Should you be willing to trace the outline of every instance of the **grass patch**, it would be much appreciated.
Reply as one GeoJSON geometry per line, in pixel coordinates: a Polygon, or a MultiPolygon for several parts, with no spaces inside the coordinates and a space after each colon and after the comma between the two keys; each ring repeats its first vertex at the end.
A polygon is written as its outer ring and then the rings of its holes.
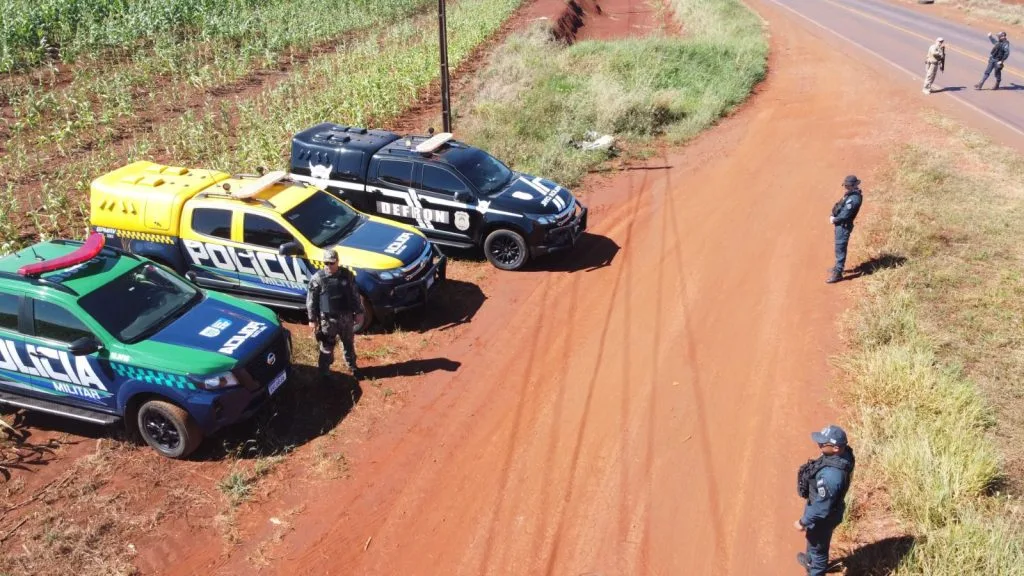
{"type": "Polygon", "coordinates": [[[963,10],[970,14],[1002,21],[1014,25],[1024,25],[1024,5],[1005,3],[999,0],[936,0],[936,4],[947,4],[963,10]]]}
{"type": "MultiPolygon", "coordinates": [[[[1024,433],[1024,381],[1024,340],[1018,331],[1024,318],[1023,233],[1017,223],[1024,212],[1024,195],[1017,186],[1024,176],[1024,161],[1009,151],[1000,149],[938,117],[928,119],[943,130],[943,141],[908,145],[898,152],[873,197],[887,212],[886,218],[868,226],[868,250],[878,258],[899,254],[907,260],[898,270],[883,270],[865,278],[865,294],[848,318],[853,349],[840,362],[853,383],[843,387],[854,417],[853,429],[866,471],[860,474],[881,481],[894,511],[918,540],[896,573],[901,574],[1012,574],[1024,567],[1024,517],[1018,499],[999,492],[1018,492],[1024,477],[1024,454],[1020,448],[1024,433]]],[[[854,501],[861,496],[855,482],[854,501]]]]}
{"type": "Polygon", "coordinates": [[[765,74],[767,48],[760,19],[737,0],[673,0],[674,16],[686,25],[687,37],[662,36],[616,41],[584,41],[568,47],[553,42],[540,24],[527,34],[515,37],[498,50],[477,82],[477,95],[460,127],[463,138],[494,153],[518,169],[546,176],[570,186],[577,184],[588,169],[608,158],[606,153],[582,151],[570,145],[591,131],[616,135],[620,143],[643,143],[666,134],[672,142],[682,142],[698,134],[742,102],[765,74]]]}

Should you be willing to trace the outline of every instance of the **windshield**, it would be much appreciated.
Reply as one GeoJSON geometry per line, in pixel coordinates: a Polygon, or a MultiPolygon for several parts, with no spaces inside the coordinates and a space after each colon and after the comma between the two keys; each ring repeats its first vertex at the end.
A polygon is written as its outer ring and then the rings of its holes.
{"type": "Polygon", "coordinates": [[[350,208],[343,202],[326,192],[318,191],[289,211],[284,214],[285,219],[289,222],[314,245],[323,248],[337,243],[359,220],[359,215],[350,208]]]}
{"type": "Polygon", "coordinates": [[[200,295],[198,290],[180,278],[151,263],[145,263],[81,298],[79,302],[83,309],[88,313],[118,340],[129,343],[139,340],[156,331],[191,308],[200,295]]]}
{"type": "Polygon", "coordinates": [[[482,193],[486,195],[494,194],[505,187],[512,178],[512,171],[501,162],[485,152],[475,148],[453,148],[448,150],[444,156],[445,160],[471,181],[474,186],[482,193]]]}

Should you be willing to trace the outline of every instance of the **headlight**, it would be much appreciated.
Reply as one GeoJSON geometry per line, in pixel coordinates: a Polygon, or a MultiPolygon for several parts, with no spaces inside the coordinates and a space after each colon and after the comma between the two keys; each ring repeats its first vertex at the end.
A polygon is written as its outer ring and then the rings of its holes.
{"type": "Polygon", "coordinates": [[[556,217],[553,215],[544,215],[538,217],[537,220],[540,224],[544,225],[548,225],[552,224],[556,222],[556,217]]]}
{"type": "Polygon", "coordinates": [[[200,388],[206,390],[217,390],[237,386],[239,383],[237,377],[229,371],[209,376],[201,376],[189,375],[189,379],[200,388]]]}
{"type": "Polygon", "coordinates": [[[386,281],[390,281],[396,279],[400,277],[397,271],[385,270],[381,271],[379,270],[377,271],[372,271],[373,274],[380,279],[386,281]]]}

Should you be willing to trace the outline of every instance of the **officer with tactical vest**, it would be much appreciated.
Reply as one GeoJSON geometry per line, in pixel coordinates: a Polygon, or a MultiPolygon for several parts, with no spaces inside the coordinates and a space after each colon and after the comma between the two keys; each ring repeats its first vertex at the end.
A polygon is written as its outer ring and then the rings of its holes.
{"type": "Polygon", "coordinates": [[[1005,61],[1008,57],[1010,52],[1010,46],[1005,32],[1000,32],[997,38],[988,32],[988,38],[993,45],[987,67],[980,82],[973,87],[976,89],[981,89],[991,74],[994,72],[995,78],[995,84],[994,89],[998,90],[1001,82],[1001,74],[1005,61]]]}
{"type": "Polygon", "coordinates": [[[835,266],[826,282],[831,284],[843,280],[848,245],[854,226],[854,222],[862,203],[862,193],[859,188],[860,180],[854,175],[850,175],[845,178],[843,185],[846,191],[843,197],[833,207],[830,221],[835,227],[835,266]]]}
{"type": "Polygon", "coordinates": [[[356,316],[364,312],[353,273],[347,268],[339,267],[337,252],[333,249],[328,249],[324,253],[325,268],[317,271],[310,280],[306,302],[309,324],[318,343],[320,352],[318,362],[320,375],[325,378],[334,359],[334,350],[339,337],[343,346],[346,360],[354,378],[361,379],[362,375],[357,367],[354,343],[354,321],[356,316]]]}
{"type": "Polygon", "coordinates": [[[815,460],[810,460],[801,467],[797,476],[798,494],[806,500],[804,514],[794,525],[796,529],[805,532],[807,544],[806,551],[797,555],[797,560],[807,571],[810,576],[824,576],[828,567],[829,551],[833,531],[842,522],[845,511],[845,497],[851,483],[855,465],[853,450],[849,447],[846,433],[838,426],[831,425],[811,434],[812,440],[818,444],[822,456],[815,460]]]}

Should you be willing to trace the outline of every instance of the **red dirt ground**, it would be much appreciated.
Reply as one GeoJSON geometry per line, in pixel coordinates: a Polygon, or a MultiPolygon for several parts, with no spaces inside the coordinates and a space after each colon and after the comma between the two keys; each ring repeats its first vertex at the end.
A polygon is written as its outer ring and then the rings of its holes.
{"type": "MultiPolygon", "coordinates": [[[[855,284],[824,285],[832,255],[827,214],[845,175],[855,171],[866,183],[869,219],[871,176],[907,128],[910,101],[884,78],[760,2],[756,4],[772,25],[772,76],[742,111],[688,146],[612,176],[586,181],[592,233],[569,258],[552,260],[543,271],[504,275],[465,333],[437,354],[462,363],[456,374],[436,372],[417,379],[408,402],[381,432],[348,453],[354,464],[350,479],[286,492],[254,514],[253,527],[266,526],[229,556],[196,541],[175,553],[167,574],[247,573],[247,560],[258,549],[268,572],[283,574],[778,574],[791,572],[803,537],[790,527],[802,508],[792,486],[796,466],[815,452],[807,434],[831,420],[829,355],[840,351],[835,322],[855,284]],[[302,506],[280,543],[268,544],[270,515],[302,506]]],[[[850,267],[864,259],[855,236],[850,267]]]]}

